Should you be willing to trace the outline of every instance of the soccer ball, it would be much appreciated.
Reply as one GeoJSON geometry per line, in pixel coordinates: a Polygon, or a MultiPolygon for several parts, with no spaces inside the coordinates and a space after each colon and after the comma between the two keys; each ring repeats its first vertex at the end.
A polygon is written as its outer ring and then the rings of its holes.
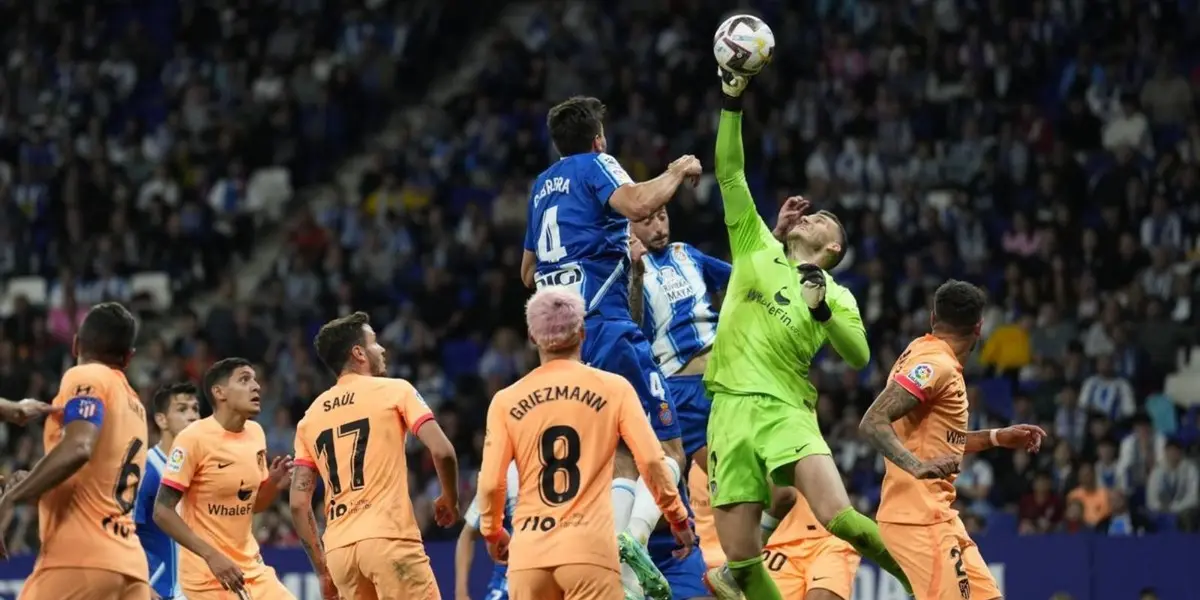
{"type": "Polygon", "coordinates": [[[723,22],[719,27],[714,37],[713,49],[716,60],[721,67],[738,75],[749,76],[757,74],[771,61],[775,44],[775,38],[769,26],[759,18],[749,15],[735,15],[723,22]]]}

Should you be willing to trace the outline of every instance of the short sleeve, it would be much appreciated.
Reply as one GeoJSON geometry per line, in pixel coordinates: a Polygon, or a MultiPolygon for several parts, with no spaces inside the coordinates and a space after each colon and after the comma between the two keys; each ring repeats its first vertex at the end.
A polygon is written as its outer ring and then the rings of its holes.
{"type": "Polygon", "coordinates": [[[305,432],[307,428],[307,419],[302,419],[297,427],[294,443],[293,461],[295,465],[301,466],[313,469],[317,468],[315,459],[306,440],[305,432]]]}
{"type": "Polygon", "coordinates": [[[398,411],[403,422],[408,430],[416,434],[425,423],[433,419],[433,413],[417,389],[408,382],[399,381],[398,398],[398,411]]]}
{"type": "Polygon", "coordinates": [[[180,491],[185,491],[189,488],[202,460],[202,445],[194,427],[188,427],[176,439],[168,457],[162,475],[161,484],[180,491]]]}
{"type": "Polygon", "coordinates": [[[255,422],[256,436],[258,437],[257,464],[260,471],[260,482],[264,482],[270,478],[270,468],[269,466],[271,458],[269,455],[267,447],[267,440],[265,431],[259,424],[255,422]]]}
{"type": "Polygon", "coordinates": [[[134,513],[134,520],[137,525],[145,525],[153,522],[153,513],[156,496],[161,482],[161,474],[159,468],[151,468],[148,458],[144,476],[140,482],[136,499],[134,513]]]}
{"type": "Polygon", "coordinates": [[[62,422],[65,425],[77,420],[84,420],[98,426],[102,423],[106,409],[111,400],[107,382],[99,371],[85,367],[78,367],[68,370],[64,375],[61,385],[61,391],[54,400],[54,405],[63,409],[62,422]]]}
{"type": "Polygon", "coordinates": [[[935,397],[938,390],[945,385],[951,376],[952,366],[948,365],[933,354],[915,354],[896,373],[893,377],[894,381],[923,403],[935,397]]]}
{"type": "Polygon", "coordinates": [[[634,183],[631,178],[619,163],[616,158],[606,153],[599,153],[594,158],[592,162],[586,166],[586,179],[591,190],[602,204],[607,204],[610,197],[621,186],[634,183]]]}

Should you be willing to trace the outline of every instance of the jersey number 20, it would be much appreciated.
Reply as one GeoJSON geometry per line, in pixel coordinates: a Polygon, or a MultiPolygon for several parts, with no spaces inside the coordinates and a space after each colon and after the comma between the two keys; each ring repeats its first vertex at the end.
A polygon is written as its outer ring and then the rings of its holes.
{"type": "Polygon", "coordinates": [[[539,231],[536,254],[539,261],[546,263],[556,263],[567,256],[567,250],[562,242],[558,219],[558,206],[550,206],[544,213],[539,231]]]}
{"type": "Polygon", "coordinates": [[[540,494],[544,503],[549,506],[561,505],[575,498],[580,491],[581,479],[578,463],[580,459],[580,440],[578,432],[573,427],[557,425],[546,428],[540,439],[540,455],[542,466],[540,477],[540,494]]]}

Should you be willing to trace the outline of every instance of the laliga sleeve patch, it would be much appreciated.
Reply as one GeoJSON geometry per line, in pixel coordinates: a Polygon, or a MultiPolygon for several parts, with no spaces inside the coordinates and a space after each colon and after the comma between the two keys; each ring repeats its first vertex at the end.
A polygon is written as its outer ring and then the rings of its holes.
{"type": "Polygon", "coordinates": [[[173,449],[166,464],[166,470],[170,472],[179,472],[182,468],[185,458],[185,451],[181,448],[178,447],[173,449]]]}
{"type": "Polygon", "coordinates": [[[430,409],[427,403],[424,399],[421,393],[414,386],[413,390],[414,396],[418,403],[425,408],[430,409]]]}
{"type": "Polygon", "coordinates": [[[606,153],[598,154],[597,159],[601,167],[610,178],[619,186],[632,183],[632,179],[618,162],[616,158],[606,153]]]}
{"type": "Polygon", "coordinates": [[[934,369],[929,363],[921,363],[916,365],[907,373],[906,378],[920,388],[926,387],[932,380],[934,376],[934,369]]]}

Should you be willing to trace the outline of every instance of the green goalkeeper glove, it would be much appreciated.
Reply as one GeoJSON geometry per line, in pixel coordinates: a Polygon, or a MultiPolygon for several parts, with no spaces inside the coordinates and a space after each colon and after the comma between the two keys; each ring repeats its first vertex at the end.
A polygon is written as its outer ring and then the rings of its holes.
{"type": "Polygon", "coordinates": [[[725,95],[734,98],[740,97],[748,85],[750,78],[747,76],[742,76],[738,75],[719,67],[718,74],[721,80],[722,89],[725,95]]]}

